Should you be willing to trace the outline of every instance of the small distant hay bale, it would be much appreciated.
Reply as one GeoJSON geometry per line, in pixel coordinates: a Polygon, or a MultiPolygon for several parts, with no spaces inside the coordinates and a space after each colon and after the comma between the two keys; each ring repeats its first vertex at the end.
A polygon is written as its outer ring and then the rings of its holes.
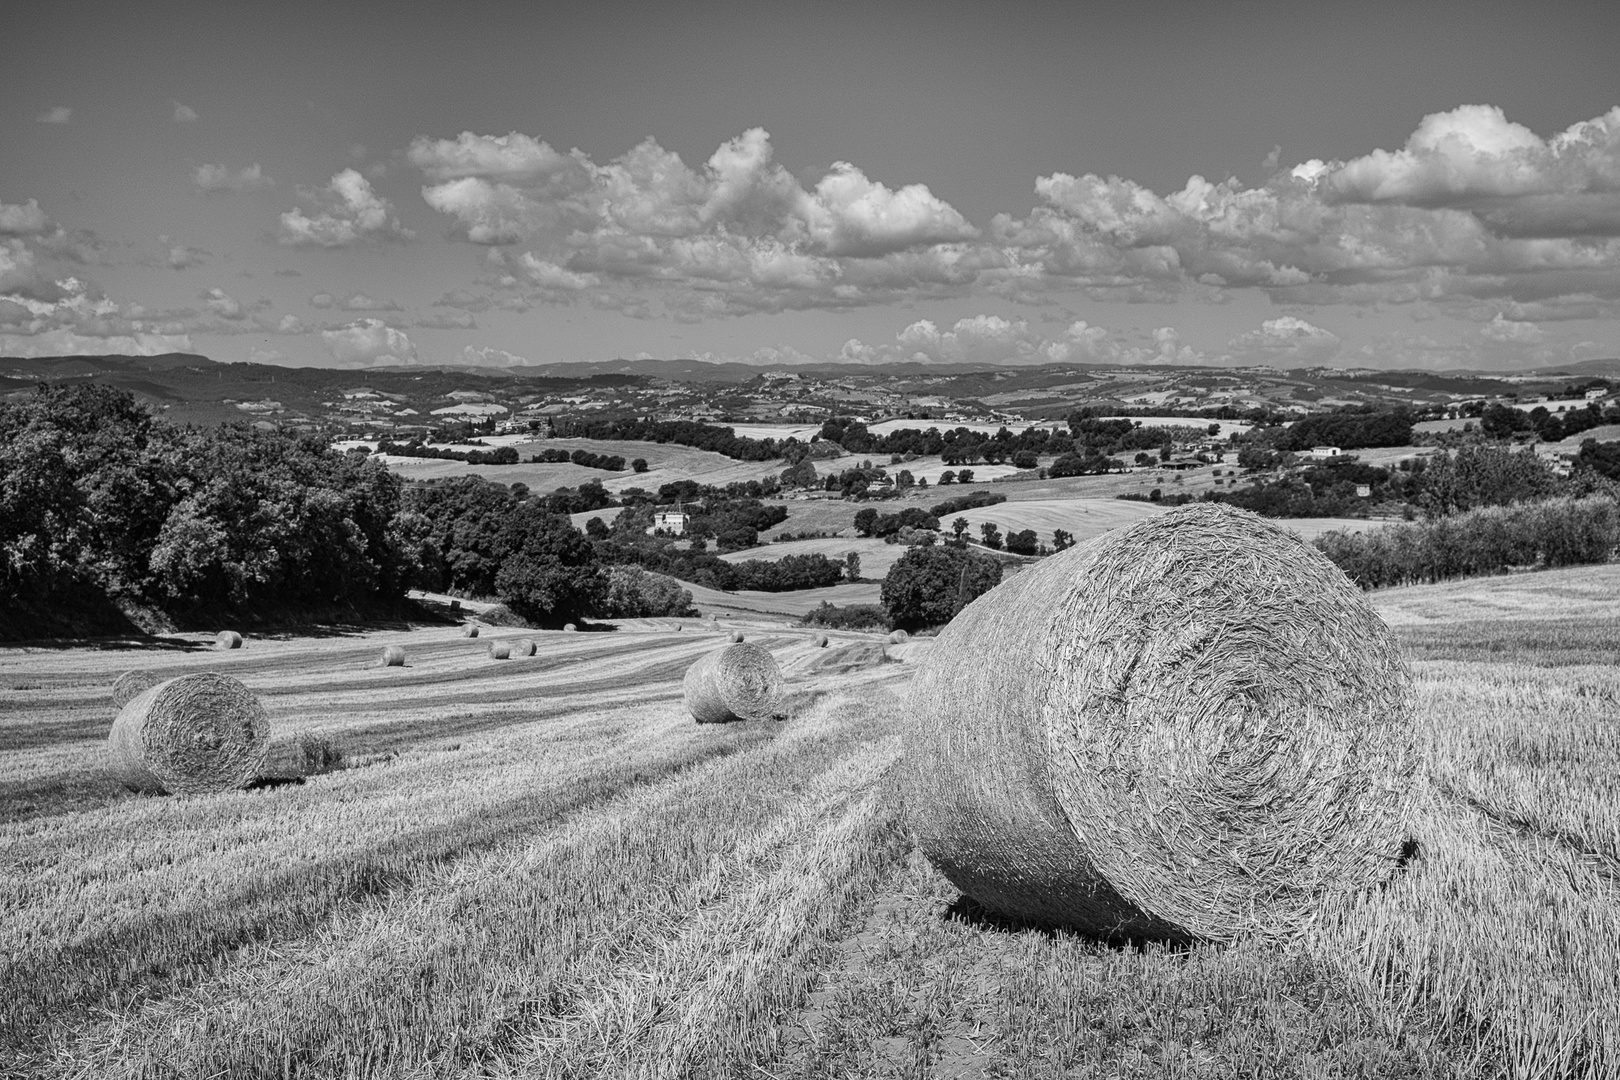
{"type": "Polygon", "coordinates": [[[828,646],[829,642],[828,636],[824,633],[817,633],[812,640],[816,648],[824,648],[828,646]]]}
{"type": "Polygon", "coordinates": [[[704,655],[688,668],[683,683],[685,706],[698,723],[720,723],[770,716],[782,693],[783,681],[779,666],[770,652],[758,645],[749,643],[734,643],[704,655]]]}
{"type": "Polygon", "coordinates": [[[577,632],[577,626],[573,623],[568,623],[563,626],[563,632],[577,632]]]}
{"type": "Polygon", "coordinates": [[[538,647],[535,641],[526,638],[518,640],[511,645],[513,657],[529,657],[536,654],[538,647]]]}
{"type": "Polygon", "coordinates": [[[511,648],[508,642],[502,641],[491,641],[488,645],[488,654],[491,659],[498,660],[505,660],[510,658],[511,654],[511,648]]]}
{"type": "Polygon", "coordinates": [[[941,631],[912,684],[898,781],[920,848],[956,886],[991,910],[1032,922],[1073,926],[1105,936],[1217,941],[1287,934],[1325,904],[1387,877],[1396,868],[1414,811],[1419,761],[1411,717],[1410,677],[1393,634],[1343,572],[1294,534],[1249,513],[1202,503],[1174,510],[1052,556],[974,601],[941,631]]]}
{"type": "Polygon", "coordinates": [[[744,641],[745,639],[743,632],[735,629],[728,634],[729,641],[733,643],[739,643],[744,641]]]}
{"type": "Polygon", "coordinates": [[[216,647],[223,650],[240,649],[243,645],[243,639],[241,634],[232,630],[222,630],[216,636],[216,647]]]}
{"type": "Polygon", "coordinates": [[[405,651],[403,647],[398,645],[390,645],[383,649],[381,655],[381,665],[385,667],[403,667],[405,663],[405,651]]]}
{"type": "Polygon", "coordinates": [[[478,625],[474,624],[466,624],[462,630],[462,636],[468,638],[478,638],[480,630],[478,625]]]}
{"type": "Polygon", "coordinates": [[[212,793],[241,788],[258,775],[266,759],[270,733],[270,720],[256,696],[236,679],[217,673],[194,673],[161,682],[126,702],[115,720],[108,742],[108,769],[113,777],[134,790],[183,794],[212,793]]]}
{"type": "Polygon", "coordinates": [[[888,637],[888,642],[892,644],[904,643],[910,639],[909,633],[902,629],[895,629],[888,637]]]}
{"type": "Polygon", "coordinates": [[[132,669],[121,674],[114,680],[111,690],[111,697],[115,708],[121,710],[127,702],[147,689],[164,680],[154,672],[144,669],[132,669]]]}

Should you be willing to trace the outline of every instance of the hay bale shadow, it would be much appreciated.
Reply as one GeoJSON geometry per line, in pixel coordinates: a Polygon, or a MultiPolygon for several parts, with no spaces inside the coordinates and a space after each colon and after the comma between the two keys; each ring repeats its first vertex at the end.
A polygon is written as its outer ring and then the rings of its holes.
{"type": "Polygon", "coordinates": [[[990,909],[966,894],[962,894],[943,911],[942,921],[959,923],[976,929],[1003,934],[1035,933],[1047,938],[1070,937],[1117,951],[1145,951],[1150,948],[1174,952],[1187,952],[1199,943],[1189,938],[1170,934],[1112,933],[1008,915],[990,909]]]}

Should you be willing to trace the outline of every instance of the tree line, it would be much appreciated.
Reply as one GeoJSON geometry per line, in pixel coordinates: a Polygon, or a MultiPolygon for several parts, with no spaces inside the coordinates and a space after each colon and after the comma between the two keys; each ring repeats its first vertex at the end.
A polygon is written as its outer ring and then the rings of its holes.
{"type": "Polygon", "coordinates": [[[401,504],[401,481],[363,454],[336,454],[321,439],[262,432],[245,426],[179,427],[159,422],[126,391],[92,384],[44,387],[0,405],[0,632],[9,637],[118,632],[147,623],[202,624],[221,613],[324,611],[373,612],[396,601],[409,579],[410,565],[392,527],[401,504]]]}

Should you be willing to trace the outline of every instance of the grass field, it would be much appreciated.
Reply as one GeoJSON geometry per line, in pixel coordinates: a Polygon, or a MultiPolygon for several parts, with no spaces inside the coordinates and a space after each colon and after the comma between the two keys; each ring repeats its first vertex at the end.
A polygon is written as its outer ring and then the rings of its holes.
{"type": "Polygon", "coordinates": [[[1430,806],[1419,825],[1417,854],[1393,884],[1322,916],[1306,936],[1287,945],[1126,949],[998,921],[959,896],[912,848],[886,774],[898,751],[906,683],[927,641],[887,649],[875,635],[839,634],[827,650],[767,612],[729,618],[779,657],[790,681],[789,719],[699,728],[681,711],[680,674],[722,635],[693,621],[633,620],[608,633],[492,632],[470,641],[444,625],[249,641],[241,652],[211,652],[194,636],[136,645],[0,649],[0,1010],[0,1075],[67,1077],[372,1076],[707,1077],[1620,1077],[1620,650],[1615,645],[1620,568],[1604,567],[1390,591],[1377,597],[1413,660],[1430,806]],[[112,678],[132,666],[232,672],[261,694],[278,733],[325,732],[346,750],[352,767],[292,784],[202,798],[136,797],[100,776],[112,678]],[[538,656],[497,663],[483,652],[490,636],[540,639],[538,656]],[[375,667],[382,646],[405,645],[406,668],[375,667]]]}
{"type": "Polygon", "coordinates": [[[779,474],[786,465],[781,461],[743,462],[719,454],[678,445],[636,441],[577,439],[553,439],[519,444],[515,446],[525,462],[513,465],[473,465],[460,461],[384,456],[390,470],[408,480],[424,480],[473,474],[501,484],[523,483],[541,494],[562,487],[576,487],[591,480],[600,481],[610,492],[635,487],[654,492],[663,484],[686,479],[719,486],[734,482],[761,479],[779,474]],[[560,449],[571,453],[577,449],[624,457],[628,463],[638,457],[648,460],[649,470],[638,475],[628,468],[617,473],[563,462],[556,464],[528,463],[526,458],[544,449],[560,449]]]}

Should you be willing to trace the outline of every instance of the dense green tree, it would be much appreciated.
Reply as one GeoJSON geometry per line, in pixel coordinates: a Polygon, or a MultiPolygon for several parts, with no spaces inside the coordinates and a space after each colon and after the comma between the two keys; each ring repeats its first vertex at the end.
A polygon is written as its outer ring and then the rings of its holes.
{"type": "Polygon", "coordinates": [[[495,575],[495,593],[519,617],[541,626],[559,626],[599,610],[607,592],[594,549],[566,517],[551,513],[531,501],[515,507],[501,524],[501,541],[506,553],[495,575]]]}
{"type": "Polygon", "coordinates": [[[910,629],[946,623],[970,601],[1000,583],[1001,567],[995,560],[967,549],[952,546],[910,547],[891,569],[882,586],[881,598],[894,626],[910,629]]]}

